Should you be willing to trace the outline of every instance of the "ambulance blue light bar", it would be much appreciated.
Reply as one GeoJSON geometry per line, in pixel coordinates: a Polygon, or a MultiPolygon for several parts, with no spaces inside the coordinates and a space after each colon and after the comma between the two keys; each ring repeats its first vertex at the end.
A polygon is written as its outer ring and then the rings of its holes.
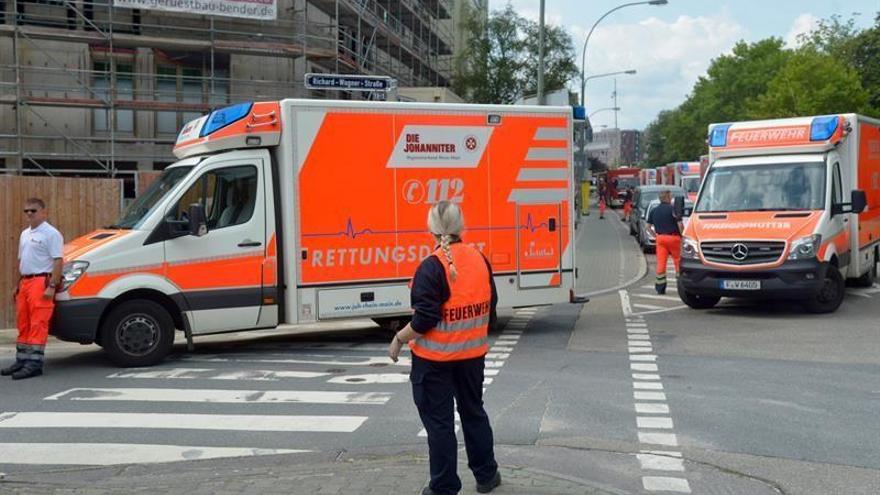
{"type": "Polygon", "coordinates": [[[709,143],[711,147],[722,147],[726,146],[727,142],[727,134],[731,124],[721,124],[723,125],[718,125],[712,128],[709,139],[709,143]]]}
{"type": "Polygon", "coordinates": [[[825,141],[831,138],[836,131],[839,124],[839,118],[836,116],[823,116],[814,118],[811,124],[810,139],[812,141],[825,141]]]}
{"type": "Polygon", "coordinates": [[[243,118],[250,113],[253,103],[247,102],[234,105],[217,110],[211,113],[207,121],[204,125],[200,134],[200,138],[206,136],[226,126],[243,118]]]}

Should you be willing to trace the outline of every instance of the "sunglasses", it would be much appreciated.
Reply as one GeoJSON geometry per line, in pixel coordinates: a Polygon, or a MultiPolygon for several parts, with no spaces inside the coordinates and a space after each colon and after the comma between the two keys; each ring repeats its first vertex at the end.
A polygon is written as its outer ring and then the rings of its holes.
{"type": "Polygon", "coordinates": [[[23,209],[24,213],[28,214],[35,213],[39,210],[35,209],[23,209]]]}

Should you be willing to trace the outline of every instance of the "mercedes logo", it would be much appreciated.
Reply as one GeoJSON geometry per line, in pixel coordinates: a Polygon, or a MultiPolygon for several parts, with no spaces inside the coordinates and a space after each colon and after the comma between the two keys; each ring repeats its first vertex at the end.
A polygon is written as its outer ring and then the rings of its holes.
{"type": "Polygon", "coordinates": [[[734,259],[738,261],[743,261],[748,257],[749,251],[748,247],[742,243],[735,243],[731,248],[731,254],[734,259]]]}

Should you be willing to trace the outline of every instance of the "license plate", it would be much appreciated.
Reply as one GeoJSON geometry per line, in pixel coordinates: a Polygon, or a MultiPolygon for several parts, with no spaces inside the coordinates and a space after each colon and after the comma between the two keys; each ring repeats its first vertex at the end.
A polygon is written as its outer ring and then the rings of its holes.
{"type": "Polygon", "coordinates": [[[721,280],[721,288],[728,290],[761,290],[761,280],[721,280]]]}

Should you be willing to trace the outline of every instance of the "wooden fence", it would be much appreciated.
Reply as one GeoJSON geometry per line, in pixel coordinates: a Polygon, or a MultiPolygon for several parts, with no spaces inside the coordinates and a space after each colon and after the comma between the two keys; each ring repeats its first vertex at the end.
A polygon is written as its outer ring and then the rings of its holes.
{"type": "Polygon", "coordinates": [[[91,179],[39,177],[0,175],[0,247],[0,328],[10,328],[15,326],[15,311],[12,296],[18,277],[18,264],[17,259],[19,236],[26,223],[22,210],[26,198],[37,197],[46,202],[49,213],[49,222],[61,231],[66,242],[89,232],[97,227],[111,224],[119,218],[122,201],[122,181],[118,179],[91,179]]]}

